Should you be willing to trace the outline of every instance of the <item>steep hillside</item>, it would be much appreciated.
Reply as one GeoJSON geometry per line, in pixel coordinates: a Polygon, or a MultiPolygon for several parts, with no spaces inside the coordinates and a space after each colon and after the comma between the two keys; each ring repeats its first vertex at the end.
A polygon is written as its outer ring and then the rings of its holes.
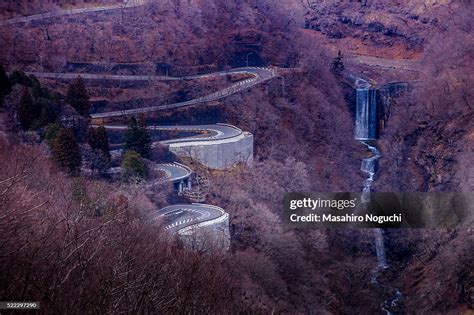
{"type": "MultiPolygon", "coordinates": [[[[51,122],[69,129],[78,140],[78,152],[84,156],[91,151],[88,109],[82,118],[68,96],[71,82],[29,78],[15,71],[11,84],[0,108],[0,219],[0,253],[0,300],[14,300],[22,296],[41,301],[53,313],[237,313],[377,314],[400,293],[403,297],[389,310],[393,313],[456,314],[473,310],[473,230],[407,230],[387,229],[384,234],[389,269],[377,269],[376,249],[373,230],[313,229],[290,229],[281,220],[284,193],[295,191],[360,191],[364,178],[360,162],[370,154],[359,141],[354,140],[355,92],[348,78],[359,75],[378,87],[390,81],[409,81],[410,88],[393,100],[378,143],[382,156],[372,189],[376,191],[473,191],[474,96],[473,7],[471,1],[371,0],[349,1],[273,0],[177,0],[173,1],[151,1],[146,5],[109,11],[63,16],[0,27],[0,61],[11,74],[12,70],[108,74],[180,76],[247,66],[276,66],[277,77],[217,101],[141,115],[139,124],[232,124],[254,135],[254,164],[240,165],[224,170],[210,170],[195,161],[179,160],[192,165],[195,172],[207,180],[207,202],[220,206],[229,212],[231,243],[228,253],[189,251],[146,219],[150,212],[172,202],[190,202],[187,198],[172,192],[172,186],[149,190],[139,182],[105,176],[70,176],[61,170],[51,151],[51,122]],[[343,72],[335,71],[333,67],[338,49],[342,51],[343,72]],[[35,123],[21,125],[19,113],[30,105],[25,115],[35,123]]],[[[105,111],[184,101],[201,96],[248,77],[243,76],[170,82],[83,81],[86,97],[99,102],[91,111],[105,111]]],[[[1,4],[5,17],[97,5],[105,1],[68,4],[58,2],[19,1],[1,4]]],[[[145,163],[163,163],[163,154],[151,154],[145,163]]]]}
{"type": "Polygon", "coordinates": [[[360,54],[380,57],[409,59],[420,58],[425,46],[433,35],[446,30],[446,23],[450,20],[466,13],[463,8],[464,4],[460,1],[425,1],[419,0],[403,1],[366,0],[358,1],[329,2],[309,1],[302,1],[307,9],[305,27],[322,35],[320,38],[341,50],[360,54]]]}
{"type": "Polygon", "coordinates": [[[474,187],[472,172],[468,156],[472,154],[472,141],[474,110],[473,103],[474,89],[471,83],[474,78],[471,71],[465,71],[474,67],[474,57],[472,31],[474,27],[472,20],[472,10],[464,13],[463,17],[446,24],[446,30],[433,37],[425,48],[425,56],[420,77],[412,91],[397,101],[382,138],[382,141],[387,157],[381,162],[391,167],[382,168],[380,184],[383,189],[446,191],[472,191],[474,187]]]}

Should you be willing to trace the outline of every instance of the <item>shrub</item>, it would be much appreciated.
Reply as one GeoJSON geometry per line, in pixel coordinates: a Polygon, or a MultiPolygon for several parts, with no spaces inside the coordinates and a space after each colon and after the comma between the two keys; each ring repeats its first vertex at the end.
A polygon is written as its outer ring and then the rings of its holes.
{"type": "Polygon", "coordinates": [[[126,180],[132,177],[138,176],[136,177],[146,178],[148,175],[148,171],[147,167],[139,153],[132,151],[127,151],[124,155],[122,163],[122,177],[126,180]]]}

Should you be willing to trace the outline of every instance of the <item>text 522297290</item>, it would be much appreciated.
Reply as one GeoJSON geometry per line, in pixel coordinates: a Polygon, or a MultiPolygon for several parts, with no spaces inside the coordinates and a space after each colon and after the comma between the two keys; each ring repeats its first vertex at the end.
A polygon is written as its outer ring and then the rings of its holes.
{"type": "Polygon", "coordinates": [[[35,309],[39,309],[39,302],[0,302],[0,310],[22,310],[35,309]]]}

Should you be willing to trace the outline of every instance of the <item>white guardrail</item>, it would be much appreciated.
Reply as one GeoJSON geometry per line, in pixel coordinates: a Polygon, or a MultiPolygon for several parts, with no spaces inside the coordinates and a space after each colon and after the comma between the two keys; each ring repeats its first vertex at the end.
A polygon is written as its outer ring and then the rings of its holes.
{"type": "Polygon", "coordinates": [[[229,214],[226,212],[220,207],[212,205],[199,203],[191,203],[194,205],[202,206],[202,207],[215,209],[222,213],[221,214],[221,215],[216,218],[205,220],[185,227],[178,230],[177,233],[180,234],[191,234],[195,228],[198,228],[223,223],[229,219],[229,214]]]}

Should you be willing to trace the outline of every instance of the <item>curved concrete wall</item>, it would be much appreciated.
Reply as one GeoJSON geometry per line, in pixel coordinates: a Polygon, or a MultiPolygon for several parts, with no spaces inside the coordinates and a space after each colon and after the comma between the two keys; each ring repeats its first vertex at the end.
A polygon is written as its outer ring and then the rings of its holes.
{"type": "Polygon", "coordinates": [[[240,162],[251,164],[253,160],[253,135],[248,132],[243,132],[239,136],[226,139],[211,141],[199,141],[169,144],[169,150],[179,156],[192,158],[204,165],[210,168],[217,169],[224,169],[232,166],[240,162]]]}
{"type": "MultiPolygon", "coordinates": [[[[191,249],[198,250],[221,250],[225,251],[229,249],[230,245],[229,216],[225,211],[223,215],[215,219],[189,226],[178,231],[177,233],[185,245],[191,249]]],[[[222,209],[217,207],[215,208],[222,209]]]]}

